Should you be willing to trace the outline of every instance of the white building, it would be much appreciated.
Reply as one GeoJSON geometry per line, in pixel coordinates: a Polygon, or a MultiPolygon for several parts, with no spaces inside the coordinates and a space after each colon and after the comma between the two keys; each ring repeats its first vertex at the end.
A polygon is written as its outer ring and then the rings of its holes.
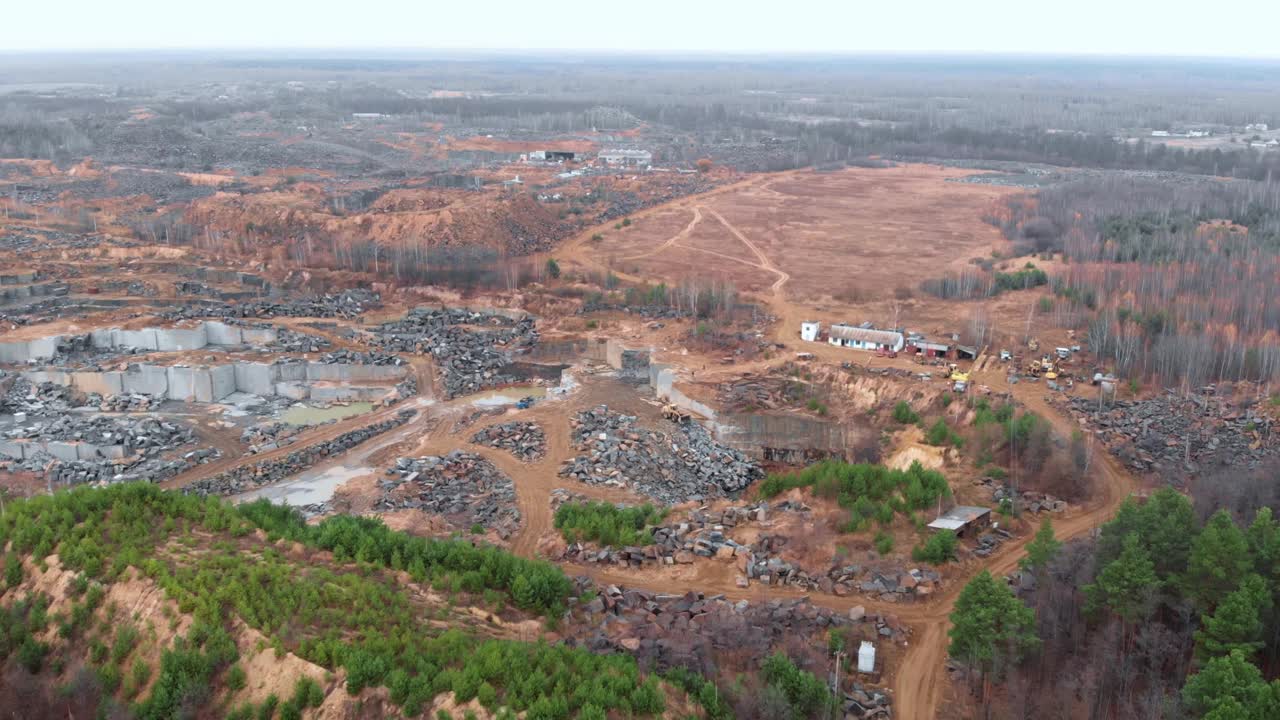
{"type": "Polygon", "coordinates": [[[876,652],[874,644],[869,641],[862,641],[858,653],[858,671],[861,673],[873,673],[875,669],[875,656],[876,652]]]}
{"type": "Polygon", "coordinates": [[[819,322],[802,322],[800,331],[801,339],[808,342],[816,342],[819,335],[821,326],[819,322]]]}
{"type": "Polygon", "coordinates": [[[879,330],[868,327],[859,327],[841,324],[836,324],[831,327],[828,336],[829,344],[840,347],[868,350],[876,350],[901,351],[905,346],[905,337],[901,331],[879,330]]]}
{"type": "Polygon", "coordinates": [[[603,163],[613,166],[621,166],[644,167],[652,164],[652,153],[646,150],[632,149],[610,149],[599,152],[598,159],[603,163]]]}

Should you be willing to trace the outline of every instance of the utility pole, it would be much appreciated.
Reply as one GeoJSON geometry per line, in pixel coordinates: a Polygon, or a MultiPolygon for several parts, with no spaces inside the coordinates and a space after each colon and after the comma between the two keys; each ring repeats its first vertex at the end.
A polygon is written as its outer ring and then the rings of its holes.
{"type": "Polygon", "coordinates": [[[834,654],[834,662],[831,677],[831,689],[833,698],[838,706],[840,695],[840,680],[841,660],[845,654],[843,650],[836,650],[834,654]]]}

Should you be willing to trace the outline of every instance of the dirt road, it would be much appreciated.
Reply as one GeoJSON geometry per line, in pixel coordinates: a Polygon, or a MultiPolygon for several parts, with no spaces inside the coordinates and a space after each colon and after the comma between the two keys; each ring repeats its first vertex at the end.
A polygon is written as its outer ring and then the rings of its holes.
{"type": "MultiPolygon", "coordinates": [[[[1007,543],[968,576],[954,579],[946,592],[925,603],[910,605],[880,603],[866,599],[823,595],[810,596],[814,603],[842,611],[860,605],[871,611],[892,614],[913,627],[913,642],[895,673],[894,686],[895,717],[905,720],[926,720],[936,717],[947,685],[945,666],[948,645],[949,615],[961,590],[971,576],[984,568],[998,577],[1013,572],[1033,534],[1007,543]]],[[[752,178],[705,195],[686,198],[647,210],[647,214],[692,206],[695,219],[679,233],[639,256],[648,257],[681,245],[705,212],[726,227],[747,251],[741,258],[704,250],[727,260],[748,264],[778,276],[762,299],[777,319],[771,336],[776,343],[792,344],[802,321],[809,319],[810,310],[789,300],[785,289],[790,276],[779,268],[750,237],[717,212],[702,203],[711,195],[752,187],[767,189],[780,175],[752,178]]],[[[1135,479],[1109,455],[1099,451],[1091,467],[1094,489],[1090,504],[1055,522],[1055,533],[1061,541],[1085,535],[1111,518],[1122,501],[1138,488],[1135,479]]],[[[717,578],[700,575],[691,581],[662,576],[651,582],[641,577],[594,567],[588,571],[597,581],[640,587],[662,592],[700,591],[723,594],[729,598],[758,600],[799,595],[784,588],[737,589],[732,577],[717,578]]],[[[1076,423],[1046,402],[1045,391],[1038,385],[1007,385],[1002,366],[976,374],[974,380],[1009,393],[1023,406],[1047,419],[1061,436],[1070,438],[1076,423]]],[[[804,347],[822,361],[898,366],[917,371],[929,370],[906,359],[877,358],[815,343],[804,347]]],[[[586,266],[608,271],[583,245],[589,232],[563,246],[569,258],[586,266]]],[[[615,275],[633,282],[646,282],[646,278],[630,276],[613,269],[615,275]]],[[[721,373],[736,373],[749,369],[741,364],[721,369],[721,373]]],[[[519,550],[529,552],[526,544],[519,550]]]]}

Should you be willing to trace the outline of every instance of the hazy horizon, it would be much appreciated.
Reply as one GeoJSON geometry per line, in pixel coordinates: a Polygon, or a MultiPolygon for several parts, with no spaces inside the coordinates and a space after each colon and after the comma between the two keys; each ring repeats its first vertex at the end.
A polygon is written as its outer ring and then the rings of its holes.
{"type": "Polygon", "coordinates": [[[1273,30],[1280,13],[1273,4],[1250,0],[1225,13],[1182,13],[1155,2],[1121,3],[1086,0],[1057,12],[1032,11],[1024,4],[1001,0],[960,4],[939,0],[923,0],[908,7],[865,5],[806,0],[786,4],[654,1],[626,12],[581,0],[569,0],[547,6],[501,0],[481,6],[446,7],[387,0],[362,3],[356,13],[347,5],[330,2],[251,3],[244,0],[230,0],[198,15],[173,13],[173,5],[155,0],[129,0],[105,4],[74,0],[60,5],[20,5],[10,9],[0,35],[0,53],[200,50],[204,51],[485,52],[571,52],[633,54],[910,55],[933,54],[1245,59],[1280,59],[1273,30]]]}

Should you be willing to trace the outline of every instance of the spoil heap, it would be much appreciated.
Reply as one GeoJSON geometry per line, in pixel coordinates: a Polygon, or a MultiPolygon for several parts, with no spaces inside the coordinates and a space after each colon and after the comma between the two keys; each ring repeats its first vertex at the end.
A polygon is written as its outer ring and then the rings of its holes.
{"type": "Polygon", "coordinates": [[[388,352],[428,353],[434,356],[448,399],[485,389],[513,383],[519,379],[503,370],[511,364],[511,355],[536,343],[537,335],[533,318],[526,316],[515,319],[498,314],[455,309],[438,309],[416,308],[402,319],[384,324],[375,329],[375,345],[388,352]]]}
{"type": "Polygon", "coordinates": [[[394,468],[386,471],[391,478],[380,483],[381,495],[374,508],[381,511],[414,508],[442,516],[459,528],[471,528],[479,526],[496,531],[504,540],[518,529],[521,517],[516,505],[514,484],[511,479],[482,457],[460,451],[455,451],[447,455],[398,459],[394,468]]]}
{"type": "Polygon", "coordinates": [[[1098,401],[1083,397],[1071,397],[1068,408],[1104,441],[1110,451],[1135,470],[1160,474],[1169,480],[1176,481],[1212,467],[1227,467],[1249,470],[1258,468],[1264,460],[1280,451],[1280,438],[1275,437],[1273,419],[1247,402],[1236,402],[1228,397],[1200,394],[1188,396],[1168,393],[1148,399],[1133,401],[1115,401],[1098,412],[1098,401]]]}
{"type": "Polygon", "coordinates": [[[533,462],[545,456],[547,446],[544,432],[535,422],[513,421],[480,429],[471,437],[471,442],[490,447],[500,448],[510,452],[522,461],[533,462]]]}
{"type": "Polygon", "coordinates": [[[566,462],[559,474],[587,483],[626,486],[668,504],[734,494],[744,489],[764,474],[757,464],[738,451],[716,442],[702,425],[693,422],[676,425],[672,434],[639,428],[634,417],[611,412],[606,405],[576,414],[573,424],[573,441],[582,454],[566,462]]]}

